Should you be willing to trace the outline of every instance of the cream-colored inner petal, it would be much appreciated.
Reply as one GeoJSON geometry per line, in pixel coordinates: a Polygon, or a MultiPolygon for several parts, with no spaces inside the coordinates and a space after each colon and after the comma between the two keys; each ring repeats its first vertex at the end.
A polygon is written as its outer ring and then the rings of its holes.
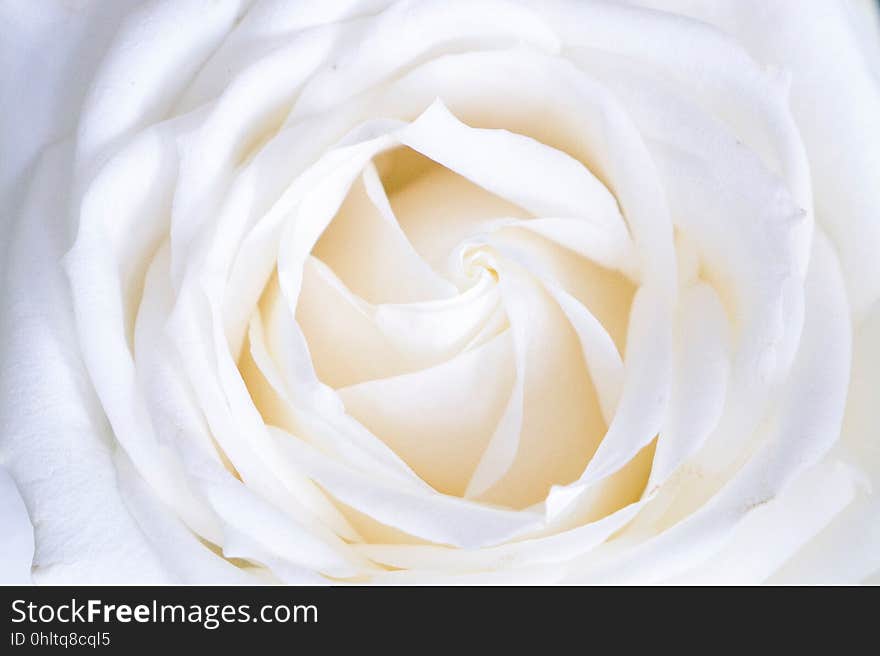
{"type": "Polygon", "coordinates": [[[370,381],[339,390],[347,411],[388,444],[420,475],[437,490],[452,495],[461,496],[482,454],[513,383],[515,372],[510,356],[511,343],[508,330],[476,348],[466,351],[444,363],[421,371],[396,377],[370,381]]]}
{"type": "MultiPolygon", "coordinates": [[[[603,439],[622,393],[630,307],[637,287],[627,274],[636,268],[631,242],[612,193],[578,159],[526,137],[501,130],[471,129],[437,102],[400,134],[404,145],[381,151],[355,176],[303,262],[298,295],[285,294],[273,276],[260,300],[268,354],[307,354],[317,382],[327,386],[328,407],[337,407],[365,431],[363,439],[379,439],[435,492],[491,507],[524,509],[540,505],[554,487],[576,483],[603,439]],[[541,169],[559,169],[554,188],[544,188],[532,181],[541,169]],[[446,138],[482,151],[472,160],[447,147],[446,138]]],[[[284,377],[306,380],[281,365],[279,385],[267,385],[266,373],[245,357],[246,372],[255,385],[254,398],[265,419],[296,439],[316,421],[284,409],[285,400],[284,377]]],[[[363,514],[363,500],[320,464],[338,492],[329,491],[345,512],[363,514]]],[[[388,522],[417,540],[447,528],[415,529],[423,522],[415,516],[388,522]]],[[[602,508],[615,509],[634,499],[628,492],[626,501],[602,498],[589,502],[594,515],[602,508]]],[[[317,221],[299,208],[294,221],[317,221]]],[[[311,458],[306,451],[292,450],[292,459],[311,458]]],[[[324,418],[328,426],[339,426],[339,418],[324,418]]],[[[325,209],[332,201],[308,201],[325,209]]],[[[627,489],[643,489],[638,480],[627,489]]]]}
{"type": "Polygon", "coordinates": [[[332,269],[351,291],[370,303],[408,303],[449,297],[456,293],[456,288],[437,274],[422,260],[409,242],[394,216],[374,169],[370,167],[354,184],[340,210],[311,253],[332,269]]]}

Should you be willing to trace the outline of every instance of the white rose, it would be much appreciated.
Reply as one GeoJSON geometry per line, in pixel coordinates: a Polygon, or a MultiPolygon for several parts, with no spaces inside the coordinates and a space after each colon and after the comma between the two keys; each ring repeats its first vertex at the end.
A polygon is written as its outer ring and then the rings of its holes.
{"type": "Polygon", "coordinates": [[[880,466],[877,391],[880,387],[880,36],[874,4],[766,0],[611,2],[481,0],[464,2],[307,1],[21,2],[0,6],[0,20],[16,35],[2,45],[4,245],[0,367],[0,516],[5,580],[28,576],[41,583],[81,582],[876,582],[880,565],[880,466]]]}

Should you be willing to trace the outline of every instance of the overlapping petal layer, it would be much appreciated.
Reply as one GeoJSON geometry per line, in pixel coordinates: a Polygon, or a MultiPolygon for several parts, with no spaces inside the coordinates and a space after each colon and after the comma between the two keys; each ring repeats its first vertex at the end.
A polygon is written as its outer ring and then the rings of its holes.
{"type": "MultiPolygon", "coordinates": [[[[727,33],[735,8],[699,16],[605,2],[482,0],[478,2],[147,2],[125,20],[85,100],[75,140],[44,154],[12,241],[4,302],[2,375],[15,396],[1,405],[7,463],[36,525],[36,579],[55,580],[480,582],[739,581],[866,578],[880,566],[871,552],[850,567],[829,556],[878,513],[867,484],[880,473],[870,441],[877,414],[869,399],[876,378],[878,274],[868,254],[877,243],[878,194],[866,181],[877,168],[868,149],[826,137],[837,103],[829,98],[805,118],[813,84],[796,73],[827,70],[796,47],[792,75],[757,62],[772,45],[727,33]],[[853,151],[857,178],[830,174],[853,151]],[[781,524],[787,535],[764,546],[768,526],[781,524]]],[[[880,134],[880,113],[853,116],[871,140],[880,134]]],[[[878,92],[859,71],[856,93],[873,104],[878,92]]]]}

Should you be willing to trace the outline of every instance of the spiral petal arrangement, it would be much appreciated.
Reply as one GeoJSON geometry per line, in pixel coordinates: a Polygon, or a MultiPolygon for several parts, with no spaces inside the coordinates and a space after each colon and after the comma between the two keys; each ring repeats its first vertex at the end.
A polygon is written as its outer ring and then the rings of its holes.
{"type": "MultiPolygon", "coordinates": [[[[876,189],[840,202],[822,148],[805,119],[790,70],[764,65],[749,47],[703,18],[609,2],[478,0],[466,2],[187,2],[150,2],[125,18],[90,87],[74,137],[47,150],[32,178],[11,252],[5,370],[11,377],[40,339],[46,364],[25,387],[90,385],[66,409],[64,446],[43,454],[74,488],[92,465],[71,472],[63,454],[100,451],[101,470],[122,498],[108,503],[106,517],[126,516],[126,524],[89,528],[142,534],[142,576],[199,582],[658,582],[766,579],[848,507],[880,518],[868,482],[880,473],[869,457],[848,457],[877,427],[869,389],[877,380],[880,221],[876,189]],[[57,313],[38,330],[26,321],[35,298],[57,313]],[[63,252],[63,270],[38,289],[41,266],[63,252]],[[97,424],[105,435],[89,447],[76,433],[97,424]],[[66,356],[81,360],[81,375],[59,368],[66,356]],[[782,522],[785,536],[765,539],[782,522]]],[[[41,498],[25,421],[37,411],[5,408],[11,456],[33,518],[63,534],[66,521],[41,498]]],[[[95,573],[65,572],[64,547],[39,543],[36,573],[73,579],[95,573]]],[[[880,143],[880,115],[863,108],[853,120],[874,127],[862,137],[880,143]]],[[[852,188],[880,171],[875,149],[852,188]]],[[[877,84],[860,101],[880,109],[877,84]]]]}

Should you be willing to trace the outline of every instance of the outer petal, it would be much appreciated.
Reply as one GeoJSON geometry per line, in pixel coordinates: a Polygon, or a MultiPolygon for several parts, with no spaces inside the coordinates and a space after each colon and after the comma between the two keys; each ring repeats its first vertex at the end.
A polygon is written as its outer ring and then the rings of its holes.
{"type": "Polygon", "coordinates": [[[58,263],[68,245],[65,236],[65,205],[72,148],[65,144],[46,153],[34,177],[32,189],[11,242],[10,255],[2,294],[3,310],[0,326],[0,445],[34,523],[36,546],[34,578],[38,582],[167,583],[168,577],[123,504],[117,489],[109,430],[79,358],[66,282],[58,263]]]}
{"type": "Polygon", "coordinates": [[[844,2],[798,2],[794,0],[724,0],[717,2],[696,2],[692,0],[648,0],[637,2],[667,11],[681,12],[716,25],[745,45],[753,56],[765,64],[779,67],[791,73],[791,108],[803,138],[811,167],[817,221],[828,233],[840,253],[849,298],[857,318],[880,296],[880,260],[875,256],[880,248],[880,184],[880,87],[877,58],[877,12],[862,2],[861,14],[844,2]]]}
{"type": "MultiPolygon", "coordinates": [[[[3,156],[0,160],[0,199],[6,202],[7,193],[12,196],[25,169],[31,165],[43,146],[68,134],[74,129],[88,84],[108,44],[124,15],[144,0],[116,0],[110,3],[93,0],[75,3],[53,0],[34,2],[27,0],[11,0],[0,4],[0,22],[3,26],[3,38],[0,42],[0,59],[3,63],[0,90],[3,119],[0,123],[0,141],[3,145],[3,156]]],[[[9,214],[5,212],[0,215],[0,228],[9,214]]]]}
{"type": "Polygon", "coordinates": [[[31,581],[30,570],[34,549],[33,529],[25,506],[14,481],[4,467],[0,466],[0,584],[23,584],[31,581]]]}
{"type": "Polygon", "coordinates": [[[880,412],[877,405],[877,396],[880,389],[880,301],[877,301],[856,331],[853,355],[853,367],[843,429],[842,452],[849,461],[857,465],[867,478],[867,485],[858,499],[853,503],[812,541],[806,545],[773,576],[772,581],[782,583],[823,583],[848,584],[866,580],[880,570],[880,428],[880,412]]]}

